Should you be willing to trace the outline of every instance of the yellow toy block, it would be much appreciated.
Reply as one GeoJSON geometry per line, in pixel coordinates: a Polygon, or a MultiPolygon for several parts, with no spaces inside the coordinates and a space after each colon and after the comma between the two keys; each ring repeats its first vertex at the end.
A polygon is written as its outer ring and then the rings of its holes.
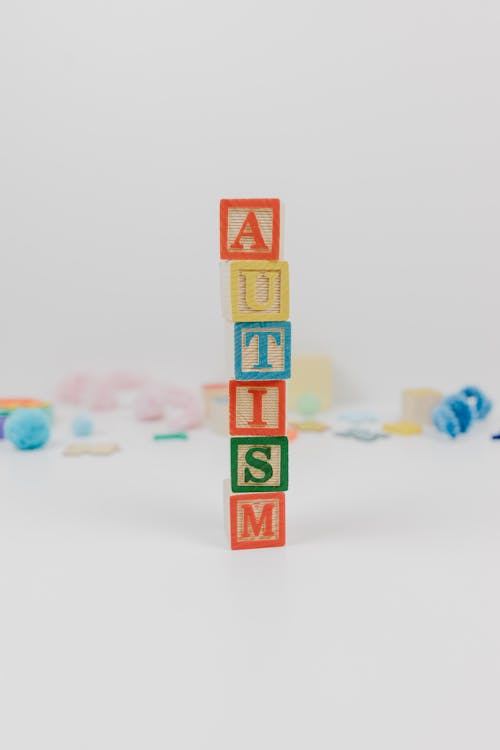
{"type": "Polygon", "coordinates": [[[300,411],[300,402],[303,397],[309,398],[316,395],[318,406],[317,412],[325,411],[331,408],[332,404],[333,384],[332,364],[330,358],[326,355],[300,355],[292,357],[292,375],[288,391],[288,406],[290,410],[295,412],[300,411]]]}
{"type": "Polygon", "coordinates": [[[401,420],[414,423],[421,425],[432,424],[432,412],[439,404],[443,398],[443,394],[437,390],[430,388],[419,388],[417,389],[406,389],[402,391],[401,400],[401,420]]]}
{"type": "Polygon", "coordinates": [[[278,321],[286,321],[289,317],[289,278],[288,263],[284,261],[234,261],[221,263],[221,282],[223,314],[228,320],[236,322],[278,321]]]}

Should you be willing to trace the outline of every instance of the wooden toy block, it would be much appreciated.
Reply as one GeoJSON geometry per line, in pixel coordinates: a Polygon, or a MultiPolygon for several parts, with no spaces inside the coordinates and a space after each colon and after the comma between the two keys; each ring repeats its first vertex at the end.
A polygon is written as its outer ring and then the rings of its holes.
{"type": "Polygon", "coordinates": [[[319,411],[325,411],[331,408],[332,404],[333,380],[331,359],[326,355],[299,355],[292,358],[292,367],[293,373],[290,383],[288,395],[289,407],[290,411],[299,411],[301,398],[311,395],[317,396],[318,400],[319,411]]]}
{"type": "Polygon", "coordinates": [[[262,261],[236,261],[231,263],[225,262],[221,263],[221,285],[223,314],[229,321],[278,321],[287,320],[289,316],[289,280],[288,263],[283,261],[270,262],[262,261]]]}
{"type": "Polygon", "coordinates": [[[211,406],[210,413],[206,421],[206,426],[213,432],[220,435],[229,435],[229,407],[228,396],[213,399],[211,406]]]}
{"type": "Polygon", "coordinates": [[[276,493],[263,493],[259,495],[246,496],[236,495],[231,496],[230,505],[231,548],[235,550],[240,549],[251,549],[267,547],[284,546],[286,539],[285,494],[281,492],[276,493]]]}
{"type": "Polygon", "coordinates": [[[211,383],[202,385],[202,394],[205,414],[205,418],[209,418],[214,400],[226,398],[228,397],[228,386],[227,381],[223,383],[211,383]]]}
{"type": "Polygon", "coordinates": [[[278,260],[280,255],[280,201],[276,199],[223,199],[220,203],[220,256],[222,260],[278,260]]]}
{"type": "Polygon", "coordinates": [[[234,324],[234,371],[236,380],[284,380],[290,378],[291,324],[287,321],[278,321],[276,322],[256,322],[252,323],[242,322],[234,324]]]}
{"type": "Polygon", "coordinates": [[[285,546],[286,536],[285,509],[285,494],[281,492],[271,492],[269,493],[257,493],[249,495],[229,494],[226,501],[231,549],[236,550],[281,546],[285,546]]]}
{"type": "Polygon", "coordinates": [[[443,399],[443,394],[435,389],[429,388],[420,388],[416,389],[404,389],[401,396],[401,421],[413,423],[420,425],[432,424],[432,413],[443,399]]]}
{"type": "Polygon", "coordinates": [[[231,380],[229,384],[229,411],[230,435],[280,436],[286,434],[286,381],[243,381],[231,380]]]}
{"type": "Polygon", "coordinates": [[[231,489],[235,492],[255,492],[259,490],[268,491],[286,491],[288,487],[288,439],[284,436],[274,437],[265,436],[261,437],[231,437],[231,489]]]}

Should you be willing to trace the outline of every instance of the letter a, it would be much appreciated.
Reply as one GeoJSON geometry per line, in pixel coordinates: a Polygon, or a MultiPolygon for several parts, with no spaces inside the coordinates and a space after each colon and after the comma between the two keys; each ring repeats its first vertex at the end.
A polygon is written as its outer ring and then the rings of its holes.
{"type": "Polygon", "coordinates": [[[269,249],[265,242],[261,232],[257,218],[254,212],[250,211],[247,215],[234,242],[231,244],[230,248],[234,250],[245,250],[241,240],[244,237],[253,239],[253,244],[247,249],[252,250],[260,250],[264,251],[269,249]]]}
{"type": "Polygon", "coordinates": [[[262,508],[259,519],[257,519],[253,505],[249,503],[241,506],[243,513],[243,526],[242,537],[260,537],[273,535],[273,513],[274,503],[266,503],[262,508]]]}

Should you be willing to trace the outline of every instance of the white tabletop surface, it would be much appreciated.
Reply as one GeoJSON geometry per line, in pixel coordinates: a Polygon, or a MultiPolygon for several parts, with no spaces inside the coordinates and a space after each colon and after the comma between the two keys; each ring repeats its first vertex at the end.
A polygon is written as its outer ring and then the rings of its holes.
{"type": "Polygon", "coordinates": [[[396,437],[370,444],[324,434],[300,435],[290,449],[291,488],[287,495],[288,544],[285,548],[230,552],[223,534],[222,483],[228,472],[227,440],[200,429],[185,442],[153,442],[150,435],[162,427],[132,423],[115,415],[100,419],[107,431],[94,438],[119,440],[122,452],[109,457],[62,457],[68,426],[60,422],[48,447],[26,455],[0,441],[0,706],[0,746],[6,750],[79,750],[288,747],[350,750],[497,749],[500,745],[499,696],[500,443],[487,439],[497,425],[491,419],[454,443],[440,436],[396,437]]]}

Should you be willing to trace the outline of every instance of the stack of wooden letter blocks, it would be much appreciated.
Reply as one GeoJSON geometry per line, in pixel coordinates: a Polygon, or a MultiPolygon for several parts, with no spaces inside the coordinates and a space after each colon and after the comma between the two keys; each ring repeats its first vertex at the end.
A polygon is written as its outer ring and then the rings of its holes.
{"type": "Polygon", "coordinates": [[[291,326],[289,320],[289,285],[288,264],[280,259],[280,201],[276,199],[220,200],[220,246],[223,311],[232,328],[230,337],[232,378],[229,383],[229,418],[231,477],[225,484],[225,514],[232,550],[285,545],[285,492],[288,487],[288,440],[286,436],[286,379],[290,378],[291,326]]]}

